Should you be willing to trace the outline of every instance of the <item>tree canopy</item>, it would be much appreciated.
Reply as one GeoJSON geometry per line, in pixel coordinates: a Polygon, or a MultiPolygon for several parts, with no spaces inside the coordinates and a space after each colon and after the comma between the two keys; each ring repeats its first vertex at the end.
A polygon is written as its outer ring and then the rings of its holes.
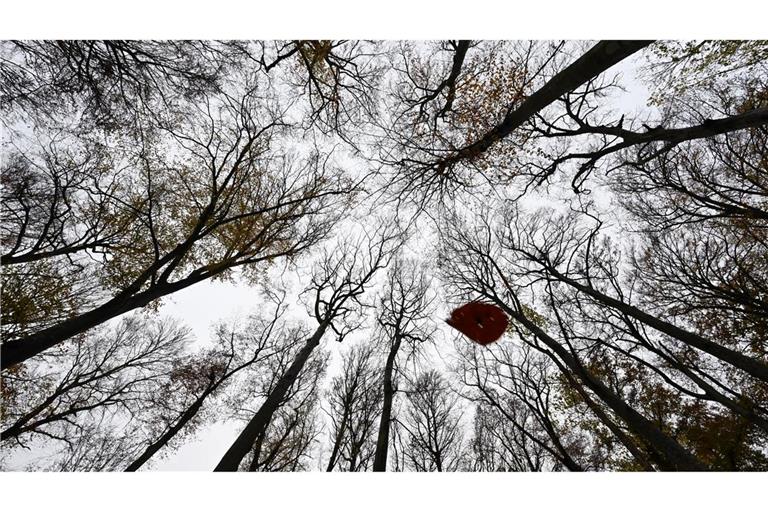
{"type": "Polygon", "coordinates": [[[63,471],[134,471],[161,467],[197,439],[205,443],[221,425],[235,430],[209,471],[766,471],[768,463],[768,41],[175,41],[0,41],[1,203],[0,214],[2,409],[0,468],[63,471]],[[248,305],[232,298],[231,316],[215,319],[207,333],[191,329],[192,316],[168,315],[168,305],[190,288],[208,289],[225,282],[248,294],[248,305]],[[442,320],[467,303],[489,303],[509,321],[500,341],[481,347],[442,320]]]}

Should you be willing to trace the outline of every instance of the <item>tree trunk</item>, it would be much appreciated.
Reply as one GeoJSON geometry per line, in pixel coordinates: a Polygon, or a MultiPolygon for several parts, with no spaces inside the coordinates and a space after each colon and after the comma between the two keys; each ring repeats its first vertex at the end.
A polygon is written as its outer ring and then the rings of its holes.
{"type": "Polygon", "coordinates": [[[378,472],[386,471],[388,451],[392,404],[394,391],[392,381],[394,364],[401,342],[400,336],[395,336],[386,361],[383,382],[383,403],[378,434],[373,466],[373,471],[378,472]]]}
{"type": "Polygon", "coordinates": [[[757,360],[711,341],[696,334],[677,327],[624,302],[604,294],[589,286],[580,283],[560,273],[549,266],[546,270],[557,279],[588,295],[603,304],[613,308],[635,319],[688,345],[703,351],[744,371],[750,375],[764,382],[768,382],[768,365],[757,360]]]}
{"type": "Polygon", "coordinates": [[[236,471],[244,458],[253,447],[257,438],[264,433],[274,412],[278,409],[284,397],[295,381],[315,347],[319,345],[321,339],[330,322],[324,320],[317,329],[313,336],[309,339],[294,360],[290,367],[281,377],[274,389],[224,455],[213,471],[236,471]]]}
{"type": "Polygon", "coordinates": [[[329,461],[325,472],[331,472],[335,467],[341,446],[341,443],[343,439],[346,427],[348,412],[348,407],[345,405],[344,413],[343,413],[338,432],[336,436],[329,461]]]}
{"type": "Polygon", "coordinates": [[[470,158],[487,150],[492,144],[510,134],[540,111],[562,96],[596,77],[614,65],[650,44],[652,41],[600,41],[578,59],[556,75],[529,97],[516,109],[507,114],[502,122],[484,135],[481,139],[461,149],[454,155],[444,160],[444,164],[450,165],[466,158],[470,158]]]}
{"type": "Polygon", "coordinates": [[[612,410],[626,423],[628,427],[661,455],[664,463],[662,469],[670,470],[701,471],[708,470],[706,466],[676,441],[665,434],[651,422],[633,408],[589,372],[574,358],[572,354],[521,313],[516,312],[501,301],[497,301],[498,305],[555,353],[570,370],[612,410]]]}
{"type": "MultiPolygon", "coordinates": [[[[675,357],[657,348],[647,341],[633,326],[628,323],[632,336],[636,338],[641,344],[646,349],[657,355],[671,367],[675,369],[684,375],[700,388],[704,393],[706,400],[710,400],[720,404],[746,419],[766,432],[768,432],[768,420],[758,414],[752,401],[739,393],[734,399],[725,395],[704,379],[696,374],[694,370],[682,363],[675,357]]],[[[697,398],[703,398],[698,395],[697,398]]]]}
{"type": "Polygon", "coordinates": [[[568,470],[574,472],[579,472],[584,470],[573,458],[562,443],[559,436],[551,422],[548,418],[544,417],[545,418],[540,418],[545,430],[555,446],[556,450],[561,454],[562,461],[568,470]]]}
{"type": "Polygon", "coordinates": [[[632,438],[625,433],[605,412],[598,404],[594,402],[583,387],[567,369],[561,365],[559,361],[555,361],[558,366],[567,379],[582,397],[585,402],[590,409],[598,418],[619,440],[642,467],[646,471],[654,471],[654,468],[648,460],[648,459],[632,438]]]}
{"type": "Polygon", "coordinates": [[[20,418],[12,425],[0,433],[0,441],[5,440],[9,438],[18,436],[31,428],[27,423],[33,418],[39,414],[56,401],[61,395],[60,388],[57,388],[56,392],[55,392],[48,397],[36,407],[20,418]]]}
{"type": "Polygon", "coordinates": [[[254,472],[258,470],[259,464],[259,460],[261,453],[263,445],[264,440],[266,436],[266,430],[268,429],[271,417],[264,428],[263,432],[260,433],[255,443],[252,453],[253,453],[251,462],[248,469],[249,472],[254,472]]]}
{"type": "Polygon", "coordinates": [[[206,398],[214,391],[218,384],[212,387],[210,387],[199,397],[195,401],[182,415],[176,423],[169,429],[156,441],[146,448],[144,452],[125,469],[126,473],[136,471],[164,446],[197,414],[206,398]]]}
{"type": "Polygon", "coordinates": [[[46,350],[71,337],[86,331],[109,320],[132,310],[145,306],[152,301],[163,296],[170,294],[210,277],[209,275],[187,277],[189,278],[169,284],[159,285],[140,293],[119,295],[111,300],[89,311],[33,334],[26,337],[8,341],[2,344],[2,351],[0,355],[3,370],[20,363],[46,350]]]}

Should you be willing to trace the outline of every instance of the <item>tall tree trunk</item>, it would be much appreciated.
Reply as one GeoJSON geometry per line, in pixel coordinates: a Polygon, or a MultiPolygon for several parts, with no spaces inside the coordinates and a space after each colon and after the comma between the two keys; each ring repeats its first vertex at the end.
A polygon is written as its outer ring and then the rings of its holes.
{"type": "Polygon", "coordinates": [[[335,438],[331,454],[326,468],[326,472],[331,472],[335,467],[341,446],[342,441],[345,433],[348,414],[348,408],[345,404],[345,407],[337,434],[335,438]]]}
{"type": "Polygon", "coordinates": [[[569,382],[577,391],[590,409],[598,418],[619,440],[642,467],[646,471],[654,471],[654,468],[646,456],[634,440],[623,431],[621,429],[590,396],[568,369],[563,366],[559,361],[554,361],[558,366],[569,382]]]}
{"type": "Polygon", "coordinates": [[[136,471],[173,438],[198,413],[206,398],[215,390],[219,383],[217,383],[204,391],[182,415],[174,425],[169,429],[156,441],[146,448],[144,452],[125,469],[126,473],[136,471]]]}
{"type": "Polygon", "coordinates": [[[559,435],[555,430],[554,426],[548,418],[541,418],[542,425],[555,446],[556,450],[561,454],[562,461],[569,471],[583,471],[583,468],[576,462],[562,443],[559,435]]]}
{"type": "Polygon", "coordinates": [[[20,363],[46,350],[71,337],[77,335],[120,315],[135,309],[145,306],[156,299],[175,292],[210,277],[210,275],[197,275],[170,284],[158,285],[152,288],[136,294],[128,292],[117,296],[102,305],[87,312],[25,337],[5,342],[1,345],[2,350],[0,354],[1,364],[3,370],[20,363]]]}
{"type": "Polygon", "coordinates": [[[768,382],[768,365],[748,356],[713,342],[703,337],[675,326],[626,303],[602,293],[589,286],[583,284],[562,274],[552,267],[547,267],[547,271],[557,279],[593,298],[604,305],[611,307],[635,319],[688,345],[703,351],[742,370],[752,376],[764,382],[768,382]]]}
{"type": "Polygon", "coordinates": [[[259,465],[259,460],[262,451],[263,443],[266,437],[266,430],[268,429],[271,417],[267,422],[263,432],[260,433],[255,443],[254,447],[252,451],[252,459],[248,469],[249,472],[254,472],[258,469],[259,465]]]}
{"type": "Polygon", "coordinates": [[[572,354],[535,324],[522,314],[517,312],[497,299],[497,304],[545,345],[556,354],[567,367],[612,410],[625,422],[627,426],[663,457],[663,469],[670,470],[701,471],[708,470],[707,466],[700,461],[676,441],[665,434],[651,422],[633,408],[582,366],[580,362],[576,360],[572,354]]]}
{"type": "Polygon", "coordinates": [[[348,471],[353,472],[359,471],[358,466],[357,460],[360,452],[360,443],[351,443],[349,462],[348,471]]]}
{"type": "Polygon", "coordinates": [[[443,471],[442,464],[442,458],[439,452],[438,451],[435,455],[435,462],[438,473],[443,471]]]}
{"type": "Polygon", "coordinates": [[[492,144],[510,134],[540,111],[565,94],[574,90],[602,73],[614,65],[650,44],[652,41],[600,41],[578,59],[553,77],[538,90],[522,102],[520,106],[506,115],[502,122],[485,134],[477,141],[461,149],[455,154],[442,161],[443,165],[450,165],[464,159],[473,157],[487,150],[492,144]]]}
{"type": "Polygon", "coordinates": [[[378,472],[386,471],[389,442],[389,436],[391,421],[391,415],[393,396],[394,392],[392,379],[395,360],[401,344],[401,338],[396,335],[394,339],[386,361],[383,382],[383,402],[373,466],[373,471],[378,472]]]}
{"type": "Polygon", "coordinates": [[[315,332],[298,354],[289,368],[281,377],[274,389],[269,395],[265,401],[224,455],[213,471],[237,471],[238,467],[249,451],[253,449],[256,439],[265,432],[271,418],[280,405],[288,391],[295,382],[312,352],[319,344],[321,339],[329,324],[327,320],[322,322],[315,332]]]}
{"type": "MultiPolygon", "coordinates": [[[[657,355],[672,368],[684,375],[700,388],[704,393],[704,399],[713,401],[720,404],[746,419],[768,433],[768,419],[759,415],[752,400],[740,394],[733,398],[727,396],[722,393],[688,366],[682,363],[674,356],[654,346],[643,337],[631,323],[627,322],[631,335],[637,339],[643,347],[657,355]]],[[[629,353],[622,352],[631,357],[629,353]]],[[[697,399],[702,397],[697,395],[697,399]]]]}

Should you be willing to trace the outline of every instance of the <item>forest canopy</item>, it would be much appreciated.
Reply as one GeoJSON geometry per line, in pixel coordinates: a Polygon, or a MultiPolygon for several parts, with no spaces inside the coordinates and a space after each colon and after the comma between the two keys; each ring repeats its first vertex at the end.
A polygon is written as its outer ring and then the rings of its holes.
{"type": "Polygon", "coordinates": [[[3,470],[128,471],[163,468],[188,446],[233,431],[208,471],[768,471],[768,41],[371,41],[335,40],[245,41],[60,40],[56,41],[0,41],[0,93],[2,206],[0,215],[2,410],[0,466],[3,470]],[[223,282],[238,288],[226,315],[200,333],[188,326],[194,319],[168,307],[184,289],[212,289],[223,282]],[[468,302],[492,305],[509,321],[497,342],[480,346],[443,321],[468,302]]]}

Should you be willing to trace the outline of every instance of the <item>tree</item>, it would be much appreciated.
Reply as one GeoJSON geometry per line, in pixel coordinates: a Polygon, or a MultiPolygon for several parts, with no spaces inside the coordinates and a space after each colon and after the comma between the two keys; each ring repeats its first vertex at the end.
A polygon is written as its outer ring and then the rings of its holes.
{"type": "Polygon", "coordinates": [[[159,421],[154,422],[152,430],[154,439],[138,457],[126,467],[126,471],[136,471],[172,442],[177,442],[182,433],[192,431],[200,420],[200,412],[208,398],[217,394],[243,372],[248,376],[253,373],[252,368],[258,368],[275,357],[276,352],[288,349],[286,340],[291,340],[280,321],[285,309],[281,299],[276,305],[273,318],[265,318],[255,315],[250,316],[244,326],[220,324],[216,327],[214,347],[180,362],[173,370],[171,385],[152,404],[158,412],[159,421]]]}
{"type": "Polygon", "coordinates": [[[381,416],[382,390],[374,344],[360,344],[354,346],[342,356],[343,373],[333,378],[327,396],[330,420],[331,451],[325,471],[332,471],[338,467],[340,471],[365,471],[370,465],[375,452],[375,442],[374,437],[376,421],[381,416]]]}
{"type": "Polygon", "coordinates": [[[151,146],[141,148],[135,177],[124,200],[137,221],[127,244],[112,248],[111,256],[98,273],[109,293],[104,301],[63,321],[20,338],[3,342],[3,368],[7,368],[43,351],[72,336],[128,311],[145,306],[155,300],[206,279],[228,275],[236,269],[253,270],[278,258],[297,256],[327,236],[354,187],[337,172],[327,168],[325,160],[315,153],[298,162],[290,155],[275,156],[267,153],[272,131],[283,122],[268,112],[253,88],[238,97],[225,97],[223,102],[207,101],[185,129],[167,128],[165,141],[185,156],[181,161],[168,161],[169,152],[163,152],[149,140],[142,141],[151,146]],[[258,119],[261,112],[267,119],[258,119]]]}
{"type": "Polygon", "coordinates": [[[584,184],[591,173],[603,159],[630,147],[637,151],[637,162],[645,164],[663,156],[681,144],[694,140],[707,138],[764,125],[768,122],[768,108],[758,108],[713,119],[703,115],[693,116],[688,126],[669,128],[664,127],[665,122],[671,124],[675,120],[673,116],[654,127],[642,122],[643,131],[624,128],[624,115],[614,123],[603,120],[596,122],[591,119],[598,107],[591,107],[590,102],[594,96],[605,93],[605,87],[590,85],[585,91],[566,95],[562,100],[566,113],[551,122],[538,115],[534,132],[545,139],[565,140],[574,139],[579,150],[571,150],[569,146],[555,154],[547,152],[542,159],[543,163],[535,161],[525,164],[519,173],[526,177],[530,183],[541,184],[551,177],[566,163],[573,161],[581,161],[571,180],[573,190],[578,193],[583,190],[584,184]]]}
{"type": "Polygon", "coordinates": [[[434,370],[427,370],[417,376],[413,383],[413,387],[406,394],[408,400],[403,421],[397,420],[405,431],[403,452],[407,454],[406,459],[406,467],[416,471],[455,471],[461,469],[464,459],[464,448],[460,425],[461,415],[458,409],[459,397],[448,388],[448,384],[441,374],[434,370]]]}
{"type": "MultiPolygon", "coordinates": [[[[458,350],[460,360],[456,370],[463,384],[471,390],[468,398],[477,403],[477,409],[486,415],[475,420],[475,428],[480,430],[475,442],[482,443],[474,448],[482,452],[483,444],[491,434],[491,447],[496,443],[493,439],[501,440],[502,444],[499,455],[512,467],[524,471],[540,471],[547,462],[552,469],[564,467],[571,471],[583,471],[583,464],[576,460],[573,451],[575,435],[560,427],[555,404],[557,395],[552,384],[552,366],[545,356],[537,355],[527,345],[515,350],[505,344],[494,350],[487,350],[473,346],[458,350]],[[506,426],[496,426],[500,422],[506,426]],[[530,453],[537,453],[535,458],[530,453]]],[[[488,464],[480,454],[479,464],[488,464]]]]}
{"type": "MultiPolygon", "coordinates": [[[[574,222],[563,219],[558,223],[550,222],[545,215],[539,215],[522,230],[513,213],[509,217],[507,223],[510,228],[504,233],[502,243],[504,249],[513,252],[534,265],[534,269],[526,269],[531,273],[539,272],[543,275],[569,286],[593,299],[690,346],[703,351],[736,367],[758,379],[768,382],[768,365],[757,359],[716,343],[698,334],[679,327],[644,311],[618,298],[613,297],[595,288],[587,276],[586,283],[568,275],[568,270],[561,271],[558,267],[568,261],[568,255],[581,249],[588,252],[594,243],[594,237],[601,227],[598,221],[596,228],[583,231],[579,233],[569,230],[569,223],[572,227],[574,222]],[[534,233],[543,231],[546,235],[546,240],[542,245],[536,241],[534,233]]],[[[585,268],[591,263],[587,257],[585,268]]]]}
{"type": "MultiPolygon", "coordinates": [[[[454,141],[450,133],[446,136],[439,132],[427,131],[425,137],[408,137],[399,147],[403,154],[396,154],[393,158],[385,155],[385,163],[396,166],[400,173],[395,183],[400,182],[402,190],[409,192],[415,189],[425,189],[428,196],[433,195],[435,189],[442,190],[446,183],[454,183],[460,187],[468,181],[456,170],[462,165],[472,165],[474,160],[482,160],[484,153],[514,132],[559,98],[593,79],[615,64],[647,46],[650,41],[601,41],[569,65],[558,72],[534,92],[527,92],[531,82],[538,77],[541,69],[528,75],[527,66],[531,55],[524,52],[522,57],[512,71],[522,78],[515,85],[515,91],[505,104],[501,120],[482,130],[469,141],[454,141]]],[[[547,67],[559,51],[558,47],[552,54],[542,59],[542,68],[547,67]]],[[[415,90],[430,90],[427,86],[422,85],[415,90]]]]}
{"type": "Polygon", "coordinates": [[[366,121],[374,117],[376,108],[375,95],[382,72],[382,65],[379,60],[377,44],[363,41],[300,40],[289,43],[292,49],[284,55],[293,54],[295,59],[288,80],[300,93],[308,105],[308,123],[318,126],[323,132],[333,132],[341,136],[344,141],[355,147],[355,139],[347,135],[350,130],[360,131],[366,121]]]}
{"type": "Polygon", "coordinates": [[[647,300],[671,317],[699,326],[700,332],[709,332],[720,342],[763,360],[765,355],[761,340],[765,331],[766,297],[764,269],[766,219],[764,165],[766,156],[765,143],[768,132],[762,126],[691,144],[651,163],[640,165],[630,159],[620,168],[612,184],[635,223],[647,234],[648,242],[639,247],[633,262],[647,300]]]}
{"type": "Polygon", "coordinates": [[[494,407],[484,406],[478,404],[474,410],[473,429],[473,437],[471,441],[472,457],[471,470],[476,471],[514,471],[518,472],[533,471],[543,471],[549,464],[553,469],[559,466],[557,461],[548,457],[544,445],[534,442],[527,425],[530,412],[524,407],[514,407],[513,412],[514,421],[509,421],[504,414],[494,407]]]}
{"type": "MultiPolygon", "coordinates": [[[[312,459],[312,450],[318,442],[321,432],[318,420],[319,406],[319,386],[324,376],[328,358],[324,352],[314,352],[284,397],[282,403],[273,414],[266,429],[257,438],[249,456],[243,462],[242,467],[252,471],[301,471],[309,470],[312,459]]],[[[281,374],[271,369],[275,379],[269,379],[274,383],[279,382],[278,378],[281,374]]],[[[272,390],[265,389],[263,395],[268,397],[272,390]]]]}
{"type": "MultiPolygon", "coordinates": [[[[586,293],[555,276],[547,276],[547,285],[544,291],[549,306],[569,344],[588,347],[594,370],[603,375],[621,376],[614,388],[639,410],[657,414],[647,405],[653,401],[649,395],[643,400],[637,400],[638,391],[627,391],[639,382],[650,383],[657,379],[656,395],[668,394],[675,397],[667,407],[689,407],[693,410],[706,410],[707,414],[722,415],[722,408],[743,419],[747,431],[766,431],[766,412],[761,381],[752,379],[749,373],[735,370],[728,359],[715,359],[697,351],[682,339],[672,340],[665,331],[655,331],[653,324],[602,299],[608,292],[626,302],[629,297],[642,297],[643,288],[635,286],[638,281],[633,277],[623,281],[620,255],[607,238],[599,239],[596,235],[597,227],[582,239],[588,247],[576,241],[581,237],[571,232],[563,236],[556,233],[562,229],[569,231],[568,222],[563,220],[555,229],[546,216],[539,214],[539,219],[549,225],[544,232],[531,229],[523,221],[519,227],[534,239],[548,241],[539,245],[539,254],[547,254],[550,263],[563,265],[574,278],[577,274],[593,290],[600,289],[602,294],[586,293]]],[[[526,265],[527,257],[517,256],[517,263],[531,279],[538,274],[535,268],[526,265]]],[[[749,354],[748,350],[738,348],[736,353],[749,354]]],[[[638,451],[623,440],[629,451],[638,451]]],[[[698,451],[696,443],[692,441],[690,447],[698,451]]],[[[722,344],[734,346],[732,339],[722,344]]],[[[511,275],[519,275],[519,270],[512,270],[511,275]]],[[[680,302],[685,303],[685,295],[680,295],[680,302]]],[[[526,253],[534,252],[532,245],[526,253]]],[[[611,422],[602,421],[610,427],[611,422]]]]}
{"type": "Polygon", "coordinates": [[[649,82],[654,86],[653,100],[658,103],[671,100],[675,97],[683,96],[690,91],[698,91],[714,86],[723,81],[729,81],[740,75],[750,74],[755,75],[765,71],[765,63],[768,56],[768,43],[760,40],[750,40],[713,41],[661,41],[654,45],[645,71],[649,82]]]}
{"type": "MultiPolygon", "coordinates": [[[[151,321],[137,315],[123,320],[111,330],[103,329],[73,339],[55,351],[18,366],[3,375],[3,430],[1,435],[4,445],[24,447],[46,440],[51,440],[64,446],[63,453],[71,458],[66,467],[76,469],[72,457],[94,449],[93,442],[99,439],[111,445],[132,446],[120,455],[128,458],[145,439],[138,430],[137,418],[141,418],[147,404],[154,403],[173,377],[173,372],[190,341],[189,331],[169,319],[151,321]],[[124,438],[115,437],[122,429],[124,438]]],[[[98,456],[87,454],[92,463],[112,468],[118,462],[109,460],[110,453],[105,452],[98,456]]]]}
{"type": "Polygon", "coordinates": [[[380,299],[379,312],[377,321],[380,340],[388,349],[382,380],[383,392],[383,400],[377,438],[373,467],[373,471],[386,471],[388,448],[390,444],[389,432],[392,419],[393,398],[396,391],[395,380],[398,356],[402,348],[407,348],[411,354],[418,350],[419,345],[427,341],[431,336],[430,327],[427,322],[431,312],[432,299],[429,295],[430,282],[424,268],[420,268],[412,261],[397,259],[389,272],[386,287],[380,299]]]}
{"type": "Polygon", "coordinates": [[[302,347],[287,370],[282,374],[275,387],[216,466],[215,471],[235,471],[256,441],[263,433],[287,392],[295,382],[314,349],[319,345],[324,334],[330,329],[340,341],[355,327],[356,308],[362,307],[361,299],[375,274],[388,264],[401,239],[401,234],[393,227],[385,227],[365,241],[343,241],[331,252],[326,251],[318,262],[311,279],[312,283],[304,292],[312,296],[311,313],[319,325],[302,347]]]}
{"type": "Polygon", "coordinates": [[[0,43],[0,109],[3,128],[0,205],[2,432],[5,466],[47,470],[138,470],[171,453],[211,422],[231,422],[242,427],[215,470],[288,471],[323,469],[330,471],[570,471],[765,470],[768,423],[768,77],[764,41],[394,41],[291,40],[279,41],[8,41],[0,43]],[[185,327],[159,314],[174,293],[209,280],[251,287],[263,313],[217,324],[210,339],[192,341],[185,327]],[[478,346],[431,316],[471,301],[500,307],[510,323],[500,341],[478,346]],[[330,354],[318,347],[329,334],[340,342],[356,337],[326,380],[330,354]],[[649,104],[628,106],[642,95],[627,70],[647,83],[649,104]],[[300,321],[295,301],[306,307],[310,321],[300,321]]]}
{"type": "Polygon", "coordinates": [[[100,128],[117,129],[126,124],[134,125],[138,116],[149,113],[158,107],[167,107],[180,97],[197,98],[204,94],[220,90],[224,77],[223,71],[237,61],[234,46],[226,43],[195,41],[63,41],[6,41],[0,48],[0,109],[13,114],[30,116],[42,123],[73,110],[82,112],[84,120],[100,128]]]}
{"type": "Polygon", "coordinates": [[[635,154],[626,154],[610,182],[613,188],[620,196],[627,210],[650,232],[658,233],[694,224],[713,225],[719,219],[733,219],[743,226],[762,226],[768,218],[765,196],[768,185],[762,169],[768,140],[768,128],[764,125],[680,145],[650,162],[644,162],[635,154]]]}
{"type": "MultiPolygon", "coordinates": [[[[687,449],[661,430],[613,391],[583,364],[578,354],[568,343],[567,332],[561,331],[566,337],[561,343],[533,321],[520,296],[524,283],[517,284],[509,280],[514,276],[507,270],[501,271],[501,261],[497,260],[498,247],[494,242],[490,225],[486,223],[474,235],[455,222],[450,231],[443,230],[443,237],[446,278],[457,293],[470,294],[493,301],[512,318],[516,335],[523,341],[569,369],[592,392],[598,397],[639,436],[654,450],[663,469],[703,470],[707,467],[696,459],[687,449]]],[[[510,259],[504,261],[508,266],[510,259]]]]}
{"type": "Polygon", "coordinates": [[[8,248],[0,260],[4,266],[38,261],[64,255],[71,255],[85,251],[103,251],[120,242],[121,233],[130,228],[131,216],[114,220],[118,207],[112,199],[118,188],[116,183],[107,184],[102,190],[101,185],[108,180],[108,169],[117,163],[102,144],[82,144],[63,133],[35,150],[10,152],[2,164],[3,189],[2,202],[2,244],[8,248]]]}
{"type": "MultiPolygon", "coordinates": [[[[438,118],[444,117],[452,110],[457,91],[458,83],[467,54],[472,42],[467,40],[458,41],[448,41],[440,45],[442,50],[446,49],[452,52],[450,70],[447,75],[433,87],[428,84],[420,84],[422,76],[426,78],[431,74],[428,70],[421,68],[414,70],[419,78],[413,75],[408,68],[404,70],[410,80],[414,84],[415,88],[421,90],[423,94],[415,99],[403,96],[403,100],[410,110],[418,106],[418,112],[414,122],[430,121],[436,123],[438,118]],[[443,102],[430,117],[427,110],[431,102],[439,99],[443,102]]],[[[413,55],[409,55],[412,65],[416,63],[413,55]]]]}

